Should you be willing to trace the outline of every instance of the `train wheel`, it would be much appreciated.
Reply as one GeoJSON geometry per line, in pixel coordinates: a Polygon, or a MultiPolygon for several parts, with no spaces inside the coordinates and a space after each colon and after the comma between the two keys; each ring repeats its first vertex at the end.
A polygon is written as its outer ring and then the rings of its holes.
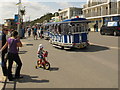
{"type": "Polygon", "coordinates": [[[61,49],[64,49],[64,46],[61,46],[61,49]]]}
{"type": "Polygon", "coordinates": [[[49,70],[50,68],[50,63],[48,62],[47,61],[44,65],[44,69],[49,70]]]}

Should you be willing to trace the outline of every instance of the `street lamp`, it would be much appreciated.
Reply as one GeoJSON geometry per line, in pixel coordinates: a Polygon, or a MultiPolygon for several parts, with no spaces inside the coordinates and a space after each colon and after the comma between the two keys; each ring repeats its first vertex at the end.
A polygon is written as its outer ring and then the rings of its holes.
{"type": "Polygon", "coordinates": [[[23,15],[25,15],[25,5],[23,9],[21,9],[21,0],[19,0],[18,4],[17,2],[18,8],[18,19],[17,28],[18,34],[20,37],[21,39],[22,37],[22,31],[21,28],[22,30],[23,20],[23,15]]]}
{"type": "Polygon", "coordinates": [[[20,31],[20,16],[21,18],[20,12],[20,8],[21,0],[19,0],[18,4],[17,2],[18,8],[18,20],[17,27],[18,35],[21,36],[20,31]]]}

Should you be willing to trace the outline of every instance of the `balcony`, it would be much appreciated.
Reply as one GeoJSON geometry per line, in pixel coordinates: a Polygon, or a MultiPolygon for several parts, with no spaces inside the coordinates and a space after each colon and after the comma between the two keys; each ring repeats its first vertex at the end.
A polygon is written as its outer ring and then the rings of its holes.
{"type": "Polygon", "coordinates": [[[120,1],[118,1],[118,8],[117,11],[118,9],[118,14],[120,14],[120,1]]]}
{"type": "Polygon", "coordinates": [[[106,15],[110,15],[109,14],[107,9],[103,9],[102,12],[102,16],[106,15]]]}
{"type": "Polygon", "coordinates": [[[120,14],[120,6],[118,9],[118,14],[120,14]]]}
{"type": "Polygon", "coordinates": [[[117,14],[117,8],[113,8],[110,10],[110,14],[117,14]]]}
{"type": "Polygon", "coordinates": [[[91,17],[91,13],[86,13],[88,14],[84,14],[85,17],[91,17]]]}
{"type": "Polygon", "coordinates": [[[84,7],[82,8],[87,8],[88,6],[88,4],[86,4],[82,6],[84,7]]]}

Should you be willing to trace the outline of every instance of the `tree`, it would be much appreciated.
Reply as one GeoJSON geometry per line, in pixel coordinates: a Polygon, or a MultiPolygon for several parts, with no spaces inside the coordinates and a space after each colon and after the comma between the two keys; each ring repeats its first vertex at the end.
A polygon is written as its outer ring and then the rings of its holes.
{"type": "Polygon", "coordinates": [[[35,19],[35,20],[30,22],[31,27],[32,26],[36,23],[43,23],[45,20],[48,21],[51,19],[52,16],[53,18],[54,14],[50,13],[48,13],[44,15],[39,18],[35,19]]]}

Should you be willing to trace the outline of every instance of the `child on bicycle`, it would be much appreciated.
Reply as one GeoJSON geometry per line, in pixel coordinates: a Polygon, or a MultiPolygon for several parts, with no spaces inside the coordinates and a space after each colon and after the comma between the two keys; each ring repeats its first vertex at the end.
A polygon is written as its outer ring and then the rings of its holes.
{"type": "Polygon", "coordinates": [[[48,52],[42,49],[44,48],[42,44],[40,44],[38,48],[37,55],[39,58],[37,62],[36,70],[38,66],[39,67],[42,67],[47,70],[50,68],[50,64],[46,59],[47,55],[48,57],[48,52]]]}
{"type": "Polygon", "coordinates": [[[44,48],[42,44],[39,44],[39,45],[38,49],[37,54],[40,59],[43,59],[43,54],[44,50],[42,49],[44,48]]]}
{"type": "Polygon", "coordinates": [[[39,44],[38,51],[37,52],[38,56],[41,60],[41,63],[43,59],[45,61],[46,60],[45,56],[46,58],[48,54],[49,53],[42,48],[44,48],[42,44],[39,44]]]}

